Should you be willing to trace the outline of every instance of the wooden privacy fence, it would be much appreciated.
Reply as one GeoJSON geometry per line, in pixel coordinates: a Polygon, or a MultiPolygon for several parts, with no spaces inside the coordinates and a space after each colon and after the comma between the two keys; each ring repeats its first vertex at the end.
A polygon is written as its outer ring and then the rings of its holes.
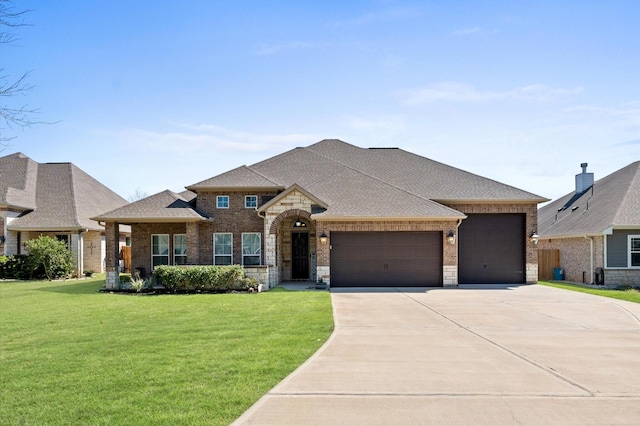
{"type": "Polygon", "coordinates": [[[549,280],[553,280],[553,268],[560,267],[560,253],[558,249],[538,249],[538,279],[547,281],[549,280]]]}
{"type": "Polygon", "coordinates": [[[131,273],[131,247],[129,246],[122,246],[121,249],[120,254],[120,258],[123,262],[123,272],[131,273]]]}

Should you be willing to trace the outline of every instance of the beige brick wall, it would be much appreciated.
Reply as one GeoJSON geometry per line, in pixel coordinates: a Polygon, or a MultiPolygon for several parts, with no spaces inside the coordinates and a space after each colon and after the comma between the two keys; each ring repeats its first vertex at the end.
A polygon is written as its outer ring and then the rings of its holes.
{"type": "Polygon", "coordinates": [[[258,280],[264,287],[268,287],[269,279],[269,266],[248,266],[244,268],[244,272],[246,277],[250,278],[254,278],[258,280]]]}
{"type": "Polygon", "coordinates": [[[631,286],[636,287],[640,286],[640,269],[605,269],[605,285],[610,285],[631,286]]]}
{"type": "MultiPolygon", "coordinates": [[[[584,283],[591,283],[593,278],[590,258],[591,254],[591,244],[590,239],[584,238],[567,238],[563,239],[541,239],[538,244],[538,249],[559,249],[560,255],[560,267],[564,269],[565,276],[565,280],[579,283],[583,283],[583,271],[584,273],[584,283]]],[[[604,236],[593,237],[593,269],[600,267],[604,267],[604,236]]]]}
{"type": "Polygon", "coordinates": [[[104,254],[102,251],[102,236],[100,231],[89,231],[83,235],[83,253],[84,263],[82,272],[89,270],[96,272],[103,272],[103,264],[104,254]]]}

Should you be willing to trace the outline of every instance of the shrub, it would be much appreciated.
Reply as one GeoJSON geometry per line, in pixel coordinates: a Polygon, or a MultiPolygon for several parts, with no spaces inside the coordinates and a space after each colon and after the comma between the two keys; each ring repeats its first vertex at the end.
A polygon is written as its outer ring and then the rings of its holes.
{"type": "Polygon", "coordinates": [[[139,293],[144,289],[146,288],[146,282],[144,279],[137,277],[133,277],[129,283],[130,288],[134,290],[139,293]]]}
{"type": "Polygon", "coordinates": [[[34,271],[41,267],[44,269],[44,274],[49,281],[55,278],[65,277],[70,275],[74,268],[74,256],[68,248],[65,242],[46,236],[42,236],[25,242],[25,246],[29,253],[29,261],[32,262],[32,266],[34,271]]]}
{"type": "Polygon", "coordinates": [[[188,292],[195,291],[216,292],[239,291],[246,291],[250,288],[257,289],[259,284],[258,280],[245,277],[243,268],[239,265],[227,266],[191,266],[187,267],[162,265],[156,268],[153,275],[157,281],[169,291],[174,292],[188,292]]]}
{"type": "Polygon", "coordinates": [[[41,268],[37,268],[30,256],[17,254],[19,255],[0,256],[0,278],[7,279],[18,279],[25,280],[44,276],[44,270],[41,268]]]}

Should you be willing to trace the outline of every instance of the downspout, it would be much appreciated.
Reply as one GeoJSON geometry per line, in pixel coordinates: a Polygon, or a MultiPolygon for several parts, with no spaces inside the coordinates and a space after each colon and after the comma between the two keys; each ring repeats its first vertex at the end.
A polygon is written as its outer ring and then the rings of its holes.
{"type": "Polygon", "coordinates": [[[586,235],[585,234],[584,238],[589,240],[590,242],[590,280],[589,284],[592,285],[594,284],[594,263],[593,259],[594,255],[594,242],[593,237],[590,237],[586,235]]]}
{"type": "Polygon", "coordinates": [[[83,234],[84,232],[88,232],[88,229],[83,230],[79,230],[78,233],[78,238],[77,261],[77,278],[79,278],[83,273],[84,256],[83,251],[83,244],[84,246],[83,238],[83,234]]]}

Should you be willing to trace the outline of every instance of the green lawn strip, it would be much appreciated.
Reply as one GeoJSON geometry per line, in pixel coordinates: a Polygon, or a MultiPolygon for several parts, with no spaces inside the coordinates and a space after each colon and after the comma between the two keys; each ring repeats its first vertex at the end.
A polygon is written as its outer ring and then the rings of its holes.
{"type": "Polygon", "coordinates": [[[334,327],[328,292],[299,292],[275,291],[258,294],[184,295],[146,296],[100,293],[96,290],[104,286],[104,276],[93,279],[72,280],[61,282],[0,282],[0,418],[3,424],[37,425],[42,424],[88,424],[92,425],[153,424],[223,425],[231,422],[318,349],[327,339],[334,327]]]}
{"type": "Polygon", "coordinates": [[[636,303],[640,303],[640,291],[633,289],[599,289],[564,283],[539,281],[539,284],[548,286],[558,288],[601,296],[622,300],[628,301],[636,303]]]}

